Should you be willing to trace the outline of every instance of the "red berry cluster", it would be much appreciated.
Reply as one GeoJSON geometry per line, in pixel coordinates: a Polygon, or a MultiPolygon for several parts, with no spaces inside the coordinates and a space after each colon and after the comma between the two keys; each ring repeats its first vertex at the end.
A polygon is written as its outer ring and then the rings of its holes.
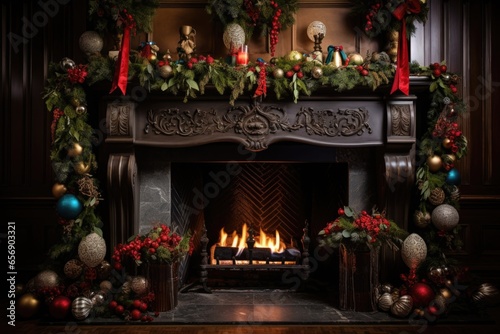
{"type": "Polygon", "coordinates": [[[275,53],[276,45],[278,43],[279,39],[279,33],[281,28],[281,24],[279,21],[282,11],[278,6],[279,5],[275,1],[271,1],[271,5],[275,10],[273,16],[272,25],[270,33],[270,53],[272,57],[273,57],[275,53]]]}
{"type": "Polygon", "coordinates": [[[386,230],[390,227],[390,223],[383,215],[379,214],[369,215],[364,209],[358,218],[354,221],[354,225],[361,229],[366,231],[371,238],[370,241],[372,243],[376,242],[379,234],[382,229],[386,230]]]}
{"type": "Polygon", "coordinates": [[[460,132],[458,123],[450,121],[447,117],[440,117],[436,123],[434,128],[433,135],[436,138],[447,138],[449,141],[446,148],[448,148],[454,153],[458,152],[459,148],[456,143],[456,139],[463,135],[461,130],[460,132]]]}
{"type": "Polygon", "coordinates": [[[369,73],[368,69],[362,66],[363,65],[358,65],[357,67],[356,65],[356,70],[363,76],[368,76],[369,74],[369,73]]]}
{"type": "Polygon", "coordinates": [[[302,72],[302,68],[300,64],[295,64],[292,69],[287,71],[284,75],[288,78],[292,78],[294,74],[297,74],[297,78],[301,79],[304,77],[304,73],[302,72]]]}
{"type": "Polygon", "coordinates": [[[260,14],[258,7],[254,6],[254,4],[252,0],[245,0],[244,2],[245,10],[248,15],[252,21],[254,26],[256,25],[259,18],[260,14]]]}
{"type": "MultiPolygon", "coordinates": [[[[440,77],[447,72],[447,66],[443,64],[440,64],[436,62],[436,63],[431,64],[430,68],[432,69],[432,74],[434,78],[438,78],[440,77]]],[[[458,90],[456,86],[455,86],[453,82],[449,82],[449,87],[452,93],[456,94],[458,90]]]]}
{"type": "Polygon", "coordinates": [[[88,74],[87,69],[87,65],[79,64],[79,65],[73,68],[71,68],[67,70],[68,78],[71,83],[83,83],[88,74]]]}
{"type": "MultiPolygon", "coordinates": [[[[123,257],[126,256],[136,261],[141,261],[144,256],[155,254],[159,247],[163,247],[169,250],[173,255],[178,254],[179,250],[177,248],[182,239],[180,235],[174,232],[172,234],[169,227],[163,224],[161,224],[153,229],[151,233],[144,237],[138,236],[127,244],[118,244],[115,249],[112,258],[114,262],[114,268],[117,270],[121,270],[122,266],[121,262],[123,257]]],[[[189,245],[188,255],[192,253],[194,247],[191,238],[189,245]]]]}
{"type": "Polygon", "coordinates": [[[372,5],[370,10],[368,14],[367,14],[365,18],[366,18],[365,31],[368,31],[373,29],[373,18],[378,12],[381,6],[380,2],[372,5]]]}
{"type": "Polygon", "coordinates": [[[54,142],[55,138],[55,132],[57,124],[57,120],[58,121],[60,117],[64,115],[64,111],[58,108],[55,108],[53,111],[53,119],[51,125],[51,134],[52,142],[54,142]]]}

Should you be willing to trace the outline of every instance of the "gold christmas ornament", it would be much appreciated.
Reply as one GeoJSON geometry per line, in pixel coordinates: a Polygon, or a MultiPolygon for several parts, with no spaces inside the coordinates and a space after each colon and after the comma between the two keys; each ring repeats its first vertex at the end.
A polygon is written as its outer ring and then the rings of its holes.
{"type": "Polygon", "coordinates": [[[362,65],[364,61],[363,57],[358,53],[353,53],[348,56],[349,58],[349,65],[362,65]]]}
{"type": "Polygon", "coordinates": [[[421,228],[425,228],[430,222],[430,221],[426,219],[426,215],[421,211],[416,211],[414,215],[414,222],[417,227],[421,228]]]}
{"type": "Polygon", "coordinates": [[[35,287],[37,290],[44,289],[48,289],[57,287],[60,283],[60,279],[56,272],[55,272],[51,270],[44,270],[37,274],[35,278],[34,283],[35,287]]]}
{"type": "Polygon", "coordinates": [[[78,320],[83,320],[87,318],[90,313],[92,309],[93,305],[92,301],[88,298],[84,297],[78,297],[73,300],[72,305],[72,313],[74,317],[78,320]]]}
{"type": "Polygon", "coordinates": [[[439,171],[442,167],[442,160],[440,156],[436,155],[432,155],[427,158],[427,164],[431,172],[435,172],[439,171]]]}
{"type": "Polygon", "coordinates": [[[55,183],[52,188],[52,195],[57,199],[63,196],[67,191],[67,189],[64,184],[59,183],[55,183]]]}
{"type": "Polygon", "coordinates": [[[393,298],[391,294],[387,292],[384,292],[378,300],[378,306],[381,310],[386,312],[390,310],[391,307],[394,302],[393,298]]]}
{"type": "Polygon", "coordinates": [[[15,312],[23,318],[27,319],[32,317],[39,311],[41,303],[32,293],[26,293],[19,298],[16,302],[16,308],[15,312]]]}
{"type": "Polygon", "coordinates": [[[409,295],[403,295],[397,300],[393,303],[390,309],[392,314],[398,317],[405,317],[409,315],[412,310],[413,306],[413,300],[411,296],[409,295]]]}
{"type": "Polygon", "coordinates": [[[140,296],[146,294],[149,290],[149,283],[145,277],[143,276],[135,276],[132,280],[130,284],[130,287],[133,292],[140,296]]]}
{"type": "Polygon", "coordinates": [[[74,165],[74,168],[75,172],[81,175],[89,173],[91,168],[91,164],[90,163],[86,163],[82,161],[80,161],[74,165]]]}
{"type": "Polygon", "coordinates": [[[279,68],[275,68],[273,71],[273,74],[274,78],[279,79],[283,78],[284,74],[284,73],[283,69],[279,68]]]}
{"type": "Polygon", "coordinates": [[[111,282],[107,280],[103,280],[99,285],[99,288],[104,292],[106,293],[110,291],[113,287],[111,282]]]}
{"type": "Polygon", "coordinates": [[[81,101],[78,98],[74,97],[70,99],[71,106],[72,104],[75,108],[81,105],[81,101]]]}
{"type": "Polygon", "coordinates": [[[450,149],[452,145],[452,143],[450,139],[448,138],[444,138],[442,142],[442,146],[447,149],[450,149]]]}
{"type": "Polygon", "coordinates": [[[173,68],[169,65],[165,65],[160,67],[159,67],[158,71],[161,77],[165,79],[171,77],[173,74],[173,68]]]}
{"type": "Polygon", "coordinates": [[[429,197],[428,199],[431,204],[435,206],[442,204],[444,201],[446,196],[444,190],[441,188],[434,188],[431,192],[429,197]]]}
{"type": "Polygon", "coordinates": [[[78,247],[78,254],[81,261],[90,268],[94,268],[102,262],[106,254],[106,244],[103,238],[96,233],[91,233],[82,239],[78,247]]]}
{"type": "Polygon", "coordinates": [[[81,155],[83,151],[83,147],[78,143],[74,143],[70,149],[68,149],[67,155],[70,157],[75,157],[81,155]]]}
{"type": "Polygon", "coordinates": [[[97,278],[103,280],[101,279],[105,279],[109,278],[110,275],[112,270],[110,263],[104,260],[97,266],[97,278]]]}
{"type": "Polygon", "coordinates": [[[323,73],[322,68],[318,66],[315,66],[311,71],[312,76],[316,79],[318,79],[322,77],[323,73]]]}
{"type": "Polygon", "coordinates": [[[75,279],[81,276],[83,272],[83,267],[84,265],[80,260],[76,259],[70,259],[64,266],[64,273],[67,277],[71,279],[75,279]]]}
{"type": "Polygon", "coordinates": [[[302,60],[303,56],[299,51],[293,50],[288,55],[289,60],[294,61],[298,61],[302,60]]]}
{"type": "Polygon", "coordinates": [[[450,290],[446,288],[442,288],[441,290],[440,288],[439,294],[446,300],[450,299],[453,295],[451,291],[450,290]]]}
{"type": "Polygon", "coordinates": [[[411,269],[416,269],[420,264],[427,256],[427,247],[425,242],[417,233],[412,233],[404,240],[401,251],[401,255],[403,260],[407,266],[411,269]]]}
{"type": "Polygon", "coordinates": [[[104,304],[106,300],[106,294],[102,291],[100,291],[96,293],[91,297],[91,301],[93,305],[94,306],[99,306],[104,304]]]}

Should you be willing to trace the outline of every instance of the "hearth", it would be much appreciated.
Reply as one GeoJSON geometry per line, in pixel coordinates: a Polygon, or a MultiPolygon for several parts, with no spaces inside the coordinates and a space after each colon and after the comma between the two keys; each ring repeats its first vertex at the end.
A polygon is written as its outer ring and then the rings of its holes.
{"type": "MultiPolygon", "coordinates": [[[[230,281],[237,274],[260,281],[276,271],[283,282],[283,272],[300,272],[301,279],[307,278],[311,269],[310,259],[317,257],[315,236],[341,205],[348,205],[360,210],[376,205],[401,225],[406,227],[414,171],[413,158],[416,122],[414,96],[387,97],[387,92],[313,97],[302,99],[298,104],[273,100],[263,103],[253,100],[241,101],[235,106],[229,106],[224,98],[207,90],[206,96],[186,104],[174,97],[150,96],[139,102],[103,100],[109,132],[105,142],[109,152],[108,169],[108,196],[110,200],[110,247],[127,239],[130,235],[147,230],[157,221],[169,224],[182,233],[189,229],[196,232],[196,252],[181,265],[181,277],[185,283],[197,277],[208,292],[211,278],[216,282],[230,281]],[[275,241],[279,238],[287,247],[273,251],[268,248],[253,247],[252,243],[262,240],[261,231],[275,241]],[[236,230],[245,243],[216,247],[222,229],[230,234],[236,230]]],[[[390,267],[391,253],[383,264],[390,267]]]]}

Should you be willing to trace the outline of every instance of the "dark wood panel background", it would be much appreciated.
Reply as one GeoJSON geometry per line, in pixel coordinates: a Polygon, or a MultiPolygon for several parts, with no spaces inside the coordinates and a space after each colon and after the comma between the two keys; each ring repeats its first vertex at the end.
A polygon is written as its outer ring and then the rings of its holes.
{"type": "MultiPolygon", "coordinates": [[[[43,10],[36,1],[20,0],[1,5],[2,67],[0,142],[0,191],[2,226],[14,220],[18,228],[18,269],[28,274],[34,272],[43,261],[45,252],[59,235],[54,209],[55,202],[51,195],[53,177],[49,158],[51,118],[41,99],[48,63],[66,56],[83,63],[84,59],[78,45],[78,38],[87,28],[87,1],[69,1],[55,10],[43,22],[43,10]],[[13,34],[23,37],[23,28],[26,39],[15,49],[10,40],[13,34]],[[24,29],[26,22],[37,23],[36,32],[24,29]]],[[[495,16],[500,10],[500,3],[492,0],[476,2],[470,1],[432,0],[429,22],[411,39],[411,57],[423,64],[446,60],[450,70],[463,76],[459,91],[470,105],[469,113],[463,117],[461,125],[470,142],[468,155],[460,163],[459,168],[462,178],[461,222],[466,243],[464,251],[456,255],[473,270],[492,280],[500,281],[500,265],[497,260],[500,250],[500,175],[496,172],[500,167],[500,143],[496,132],[500,124],[500,64],[500,46],[496,34],[500,29],[500,21],[495,16]]],[[[315,17],[315,10],[319,13],[345,9],[348,1],[301,1],[304,15],[297,20],[302,27],[315,17]]],[[[301,47],[307,43],[298,28],[294,27],[281,35],[277,54],[282,55],[293,46],[301,47]]],[[[201,1],[166,1],[163,10],[174,7],[188,15],[201,1]]],[[[105,170],[106,157],[101,157],[100,171],[105,170]]],[[[99,124],[96,113],[91,112],[91,121],[99,124]]],[[[361,47],[372,48],[368,41],[361,41],[361,47]]],[[[222,46],[221,39],[209,45],[222,46]]],[[[175,31],[173,39],[178,37],[175,31]]],[[[330,20],[327,25],[334,25],[330,20]]]]}

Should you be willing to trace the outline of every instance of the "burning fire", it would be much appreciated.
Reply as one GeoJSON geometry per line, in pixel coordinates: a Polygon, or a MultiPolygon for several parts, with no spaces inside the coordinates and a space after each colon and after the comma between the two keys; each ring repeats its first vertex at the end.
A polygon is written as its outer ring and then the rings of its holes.
{"type": "MultiPolygon", "coordinates": [[[[236,231],[233,232],[230,238],[228,238],[228,234],[224,231],[224,227],[220,231],[219,243],[217,245],[221,247],[229,247],[238,248],[238,255],[247,247],[248,229],[247,225],[243,223],[241,236],[238,235],[236,231]]],[[[267,235],[260,227],[260,234],[254,237],[255,241],[254,248],[270,248],[272,253],[282,253],[287,248],[284,242],[280,240],[280,235],[277,229],[274,237],[267,235]]]]}

